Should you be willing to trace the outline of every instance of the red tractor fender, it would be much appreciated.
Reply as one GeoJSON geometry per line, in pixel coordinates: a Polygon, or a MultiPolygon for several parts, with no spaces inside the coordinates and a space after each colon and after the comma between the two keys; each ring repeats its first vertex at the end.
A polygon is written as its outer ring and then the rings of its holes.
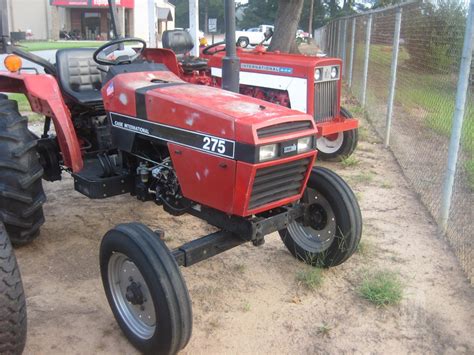
{"type": "Polygon", "coordinates": [[[32,111],[52,118],[57,136],[59,145],[62,155],[64,164],[74,172],[80,171],[83,166],[83,160],[78,139],[72,122],[70,112],[63,99],[61,91],[56,80],[53,76],[46,74],[31,74],[13,73],[2,71],[0,74],[0,92],[15,93],[21,93],[26,95],[31,106],[32,111]]]}

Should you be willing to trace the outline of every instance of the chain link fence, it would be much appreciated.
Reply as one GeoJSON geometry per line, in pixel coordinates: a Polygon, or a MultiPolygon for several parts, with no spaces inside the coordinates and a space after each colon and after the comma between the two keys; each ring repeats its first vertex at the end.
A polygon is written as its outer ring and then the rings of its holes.
{"type": "Polygon", "coordinates": [[[474,0],[468,5],[458,0],[439,0],[435,2],[419,1],[338,19],[315,31],[315,43],[329,55],[342,58],[344,67],[343,74],[347,86],[365,109],[373,126],[393,152],[407,177],[422,200],[449,240],[470,280],[474,282],[473,222],[474,218],[474,80],[468,69],[472,62],[474,0]],[[465,105],[461,100],[466,95],[465,105]]]}

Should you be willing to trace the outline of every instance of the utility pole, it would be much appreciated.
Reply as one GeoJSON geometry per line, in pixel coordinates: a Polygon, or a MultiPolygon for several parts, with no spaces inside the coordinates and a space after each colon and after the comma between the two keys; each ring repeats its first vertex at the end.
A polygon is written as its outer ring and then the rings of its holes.
{"type": "Polygon", "coordinates": [[[313,14],[314,4],[314,0],[311,0],[310,5],[309,19],[308,28],[308,32],[310,36],[310,38],[312,38],[313,32],[313,14]]]}
{"type": "Polygon", "coordinates": [[[189,31],[193,40],[194,46],[191,53],[193,56],[198,57],[199,55],[199,45],[200,47],[199,40],[199,0],[189,0],[189,31]]]}

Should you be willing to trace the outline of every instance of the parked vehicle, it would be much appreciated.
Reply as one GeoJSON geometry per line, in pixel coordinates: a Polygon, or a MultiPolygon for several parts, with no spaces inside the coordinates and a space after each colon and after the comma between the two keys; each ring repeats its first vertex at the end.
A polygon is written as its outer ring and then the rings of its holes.
{"type": "Polygon", "coordinates": [[[239,47],[246,48],[250,45],[256,46],[260,44],[269,45],[271,41],[271,38],[266,39],[266,35],[270,30],[273,34],[274,26],[270,25],[261,25],[257,28],[252,28],[245,31],[236,31],[237,44],[239,47]]]}
{"type": "MultiPolygon", "coordinates": [[[[322,56],[310,56],[269,52],[261,45],[252,50],[237,49],[237,54],[240,59],[240,93],[304,112],[312,115],[318,130],[317,137],[318,159],[329,160],[339,160],[352,154],[358,144],[358,129],[359,121],[350,114],[346,109],[342,108],[340,103],[342,84],[342,78],[341,74],[342,64],[341,59],[322,56]]],[[[182,79],[192,83],[221,87],[222,71],[222,60],[224,56],[225,46],[223,41],[206,47],[201,47],[201,58],[191,58],[188,53],[193,47],[193,43],[188,34],[178,30],[164,32],[163,38],[163,46],[172,50],[179,56],[179,72],[182,79]]],[[[146,59],[154,61],[152,57],[148,55],[146,59]]]]}

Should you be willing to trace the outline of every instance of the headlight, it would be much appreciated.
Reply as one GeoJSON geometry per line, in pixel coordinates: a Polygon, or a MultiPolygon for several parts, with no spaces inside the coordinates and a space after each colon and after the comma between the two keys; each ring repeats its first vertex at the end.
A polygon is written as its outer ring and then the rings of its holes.
{"type": "Polygon", "coordinates": [[[314,76],[315,81],[317,81],[321,80],[322,76],[321,73],[322,75],[322,70],[320,69],[315,69],[314,76]]]}
{"type": "Polygon", "coordinates": [[[277,156],[277,144],[271,144],[269,145],[261,146],[259,150],[259,160],[260,162],[273,159],[274,158],[277,156]]]}
{"type": "Polygon", "coordinates": [[[298,139],[297,148],[297,152],[300,153],[308,151],[312,148],[312,137],[310,136],[311,137],[306,137],[298,139]]]}
{"type": "Polygon", "coordinates": [[[334,79],[338,77],[338,68],[337,66],[333,66],[331,69],[331,78],[334,79]]]}

